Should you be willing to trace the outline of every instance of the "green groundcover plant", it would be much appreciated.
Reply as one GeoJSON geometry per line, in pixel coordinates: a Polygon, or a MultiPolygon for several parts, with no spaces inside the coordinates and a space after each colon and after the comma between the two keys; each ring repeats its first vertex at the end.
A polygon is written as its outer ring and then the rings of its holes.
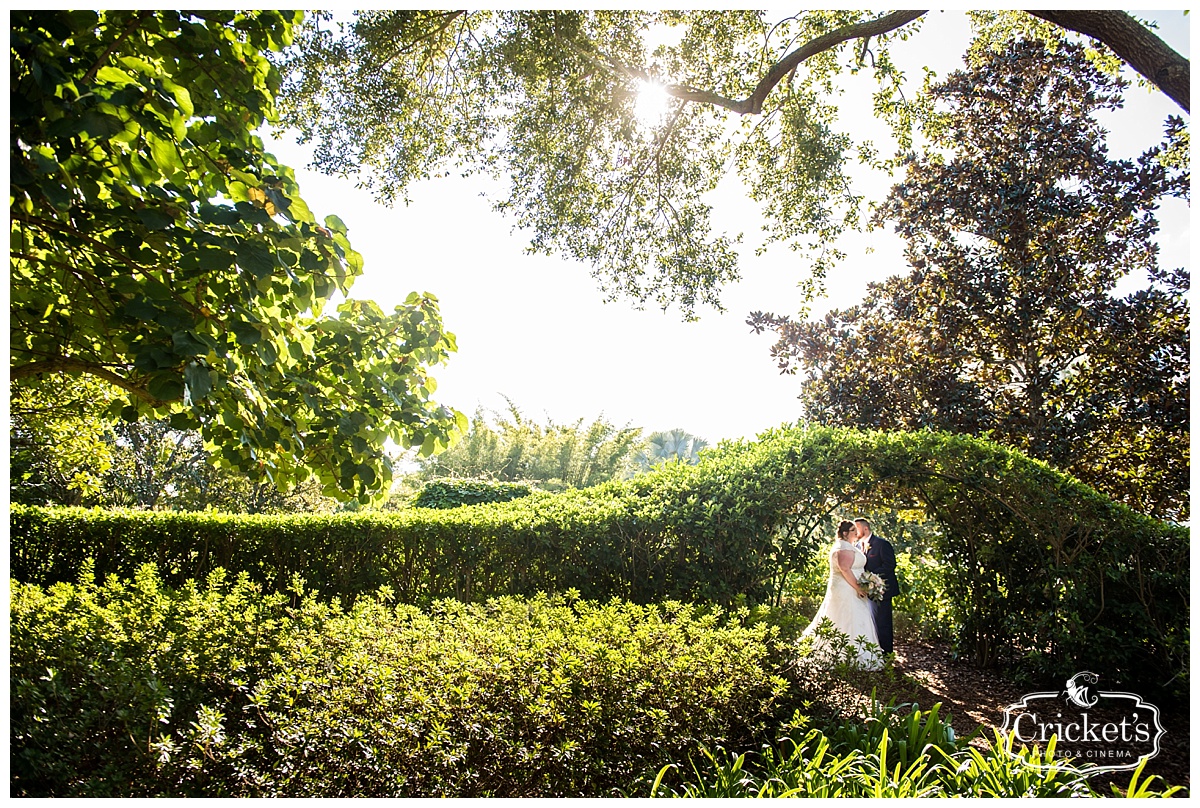
{"type": "MultiPolygon", "coordinates": [[[[11,583],[11,793],[16,796],[551,796],[638,794],[689,796],[1090,796],[1096,793],[1085,777],[1057,766],[1041,772],[1027,765],[1054,763],[1054,749],[1020,750],[1001,734],[983,750],[956,736],[939,707],[874,703],[866,721],[846,714],[816,719],[795,708],[825,680],[804,681],[793,655],[792,635],[759,614],[671,602],[655,605],[581,600],[576,593],[498,598],[477,605],[442,599],[427,610],[396,604],[385,589],[346,607],[317,599],[296,581],[292,592],[265,594],[243,574],[232,582],[219,570],[202,585],[168,588],[149,564],[130,581],[111,577],[99,585],[87,570],[79,582],[48,587],[11,583]]],[[[1166,797],[1179,792],[1137,771],[1126,788],[1129,794],[1166,797]]]]}
{"type": "MultiPolygon", "coordinates": [[[[1069,760],[1056,756],[1057,735],[1043,748],[1024,748],[1014,744],[1014,737],[995,730],[992,741],[983,748],[971,744],[972,737],[956,737],[947,715],[940,715],[940,703],[923,712],[917,705],[881,705],[874,698],[866,721],[845,720],[813,728],[806,717],[796,714],[779,742],[763,744],[756,752],[731,752],[722,748],[703,748],[684,766],[670,763],[661,769],[647,791],[653,796],[727,798],[736,797],[909,797],[1079,797],[1102,796],[1082,770],[1065,767],[1069,760]]],[[[1168,797],[1186,793],[1182,787],[1165,785],[1158,776],[1143,777],[1144,760],[1123,791],[1112,784],[1111,793],[1142,797],[1168,797]]]]}

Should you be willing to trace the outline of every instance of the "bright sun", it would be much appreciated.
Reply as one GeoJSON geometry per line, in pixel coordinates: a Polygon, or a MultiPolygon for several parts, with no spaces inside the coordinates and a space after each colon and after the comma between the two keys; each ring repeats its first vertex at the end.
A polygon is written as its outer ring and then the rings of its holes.
{"type": "Polygon", "coordinates": [[[637,84],[637,98],[635,104],[635,114],[641,123],[648,126],[653,126],[659,123],[667,110],[670,97],[666,91],[665,86],[654,82],[639,80],[637,84]]]}

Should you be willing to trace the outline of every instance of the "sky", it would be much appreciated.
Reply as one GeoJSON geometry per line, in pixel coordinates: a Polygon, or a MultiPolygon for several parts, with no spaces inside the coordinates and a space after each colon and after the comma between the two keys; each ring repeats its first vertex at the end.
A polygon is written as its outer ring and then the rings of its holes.
{"type": "MultiPolygon", "coordinates": [[[[481,180],[453,177],[422,182],[410,190],[411,203],[387,209],[349,181],[307,171],[312,152],[286,138],[267,141],[268,149],[295,171],[305,200],[318,218],[334,212],[347,224],[352,245],[365,256],[364,270],[350,296],[373,300],[389,311],[412,291],[429,292],[439,299],[445,328],[457,336],[458,352],[432,373],[439,383],[435,400],[471,415],[478,408],[504,412],[506,396],[533,420],[562,424],[602,417],[617,426],[642,427],[646,432],[681,428],[714,444],[722,439],[752,438],[766,429],[800,420],[799,376],[781,375],[769,354],[772,334],[754,335],[744,320],[755,309],[793,315],[803,303],[796,283],[806,274],[806,260],[782,245],[755,257],[762,219],[736,179],[723,183],[713,195],[715,232],[744,233],[740,281],[725,288],[721,299],[726,312],[700,308],[698,322],[684,322],[678,310],[636,309],[628,300],[605,304],[587,265],[560,257],[526,255],[527,238],[481,196],[481,180]]],[[[828,295],[811,306],[814,316],[859,302],[868,283],[906,272],[899,238],[886,229],[845,237],[839,245],[848,257],[827,279],[828,295]]],[[[932,11],[919,34],[893,47],[893,60],[907,71],[914,92],[926,63],[941,77],[958,68],[970,37],[964,13],[932,11]]],[[[1131,86],[1123,110],[1103,115],[1113,157],[1134,157],[1161,140],[1164,119],[1181,111],[1160,91],[1131,86]]],[[[886,131],[870,116],[872,80],[866,75],[848,78],[841,106],[843,125],[855,135],[886,143],[886,131]]],[[[1161,210],[1161,262],[1169,266],[1189,265],[1189,209],[1175,199],[1161,210]]],[[[1190,19],[1177,12],[1139,13],[1160,19],[1159,35],[1184,56],[1189,56],[1190,19]]],[[[893,179],[859,174],[859,187],[869,198],[883,199],[893,179]]]]}

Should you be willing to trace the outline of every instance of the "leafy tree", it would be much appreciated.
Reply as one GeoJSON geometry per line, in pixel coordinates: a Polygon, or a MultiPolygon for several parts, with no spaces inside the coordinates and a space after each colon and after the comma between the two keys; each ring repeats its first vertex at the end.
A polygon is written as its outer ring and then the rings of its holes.
{"type": "Polygon", "coordinates": [[[114,392],[110,386],[93,378],[52,375],[39,386],[13,386],[10,402],[10,494],[12,501],[27,504],[45,504],[80,505],[94,501],[104,484],[104,475],[111,465],[110,426],[104,414],[114,398],[114,392]]]}
{"type": "Polygon", "coordinates": [[[281,79],[264,54],[288,45],[300,12],[21,11],[11,14],[10,180],[11,251],[10,375],[15,391],[55,384],[57,375],[91,376],[123,391],[109,416],[165,418],[178,430],[198,430],[223,465],[283,486],[317,475],[327,493],[368,499],[386,490],[392,474],[383,443],[389,439],[427,454],[446,446],[466,418],[433,402],[428,366],[442,362],[455,347],[453,336],[443,331],[435,297],[415,294],[389,315],[369,301],[348,300],[330,317],[323,310],[335,295],[346,293],[363,266],[336,216],[318,224],[300,196],[292,171],[264,152],[256,130],[274,118],[273,100],[281,79]]]}
{"type": "Polygon", "coordinates": [[[527,417],[509,400],[507,417],[497,417],[493,426],[482,410],[478,410],[462,440],[450,449],[421,463],[420,477],[427,480],[440,478],[487,479],[502,481],[537,481],[552,487],[585,488],[619,477],[629,463],[641,430],[627,426],[618,428],[599,417],[587,426],[582,418],[571,424],[557,424],[550,420],[545,426],[527,417]]]}
{"type": "Polygon", "coordinates": [[[298,484],[285,494],[266,481],[255,481],[238,472],[220,468],[196,432],[171,429],[168,420],[115,423],[111,435],[111,464],[104,477],[104,486],[98,495],[102,504],[147,509],[168,509],[184,511],[214,510],[229,513],[328,512],[336,506],[336,501],[320,494],[320,486],[311,480],[298,484]]]}
{"type": "Polygon", "coordinates": [[[153,509],[183,495],[186,490],[199,487],[198,482],[204,478],[208,458],[198,433],[173,430],[167,421],[119,423],[114,426],[113,442],[115,446],[113,462],[106,476],[106,499],[112,504],[148,509],[153,509]]]}
{"type": "Polygon", "coordinates": [[[807,416],[822,423],[893,429],[933,428],[990,437],[1063,469],[1143,513],[1185,520],[1188,512],[1189,434],[1187,272],[1157,267],[1155,208],[1165,194],[1186,192],[1188,177],[1166,169],[1154,149],[1135,162],[1109,160],[1094,112],[1120,104],[1121,83],[1092,67],[1079,46],[1063,47],[1053,57],[1039,42],[1025,41],[1004,52],[981,51],[971,69],[955,73],[931,91],[943,104],[934,133],[938,151],[909,163],[904,181],[893,188],[875,221],[893,221],[904,239],[912,273],[872,285],[862,304],[807,323],[758,313],[751,318],[757,328],[776,328],[780,338],[773,350],[784,370],[805,370],[803,396],[807,416]],[[1114,285],[1133,271],[1149,275],[1150,287],[1123,298],[1113,296],[1114,285]]]}
{"type": "MultiPolygon", "coordinates": [[[[220,467],[197,432],[174,430],[167,420],[111,423],[100,417],[87,422],[75,416],[35,419],[25,410],[13,419],[10,490],[12,501],[24,504],[123,507],[151,510],[201,511],[210,510],[233,513],[325,512],[337,507],[336,500],[323,496],[315,480],[304,481],[283,492],[267,481],[255,481],[237,471],[220,467]]],[[[27,409],[28,396],[17,399],[27,409]]],[[[67,406],[80,407],[82,402],[67,402],[67,406]]]]}
{"type": "MultiPolygon", "coordinates": [[[[589,263],[608,297],[678,306],[690,318],[698,304],[719,305],[719,287],[737,277],[736,238],[713,231],[706,197],[732,166],[767,216],[766,241],[805,251],[817,283],[840,256],[832,242],[844,229],[860,226],[860,201],[846,174],[851,156],[877,167],[892,167],[911,148],[913,129],[923,123],[929,97],[904,98],[901,69],[889,56],[888,45],[918,29],[925,12],[803,11],[781,20],[755,11],[389,11],[359,12],[351,22],[331,24],[329,14],[307,20],[286,60],[281,119],[315,144],[315,166],[330,173],[358,176],[383,202],[403,197],[413,182],[449,171],[487,172],[510,183],[508,195],[495,204],[532,233],[531,250],[560,253],[589,263]],[[841,73],[872,70],[879,82],[874,111],[892,124],[902,153],[889,159],[837,129],[834,82],[841,73]],[[672,102],[660,122],[640,122],[636,114],[638,87],[645,82],[662,85],[672,102]],[[652,42],[665,29],[667,42],[652,42]]],[[[1092,56],[1110,72],[1126,61],[1187,109],[1189,64],[1128,14],[1112,11],[1050,12],[976,12],[972,16],[980,41],[996,45],[1024,32],[1059,43],[1075,30],[1099,40],[1092,56]]]]}
{"type": "Polygon", "coordinates": [[[705,440],[689,433],[682,429],[677,428],[669,431],[652,433],[641,450],[636,454],[635,461],[639,470],[646,470],[660,463],[675,461],[693,465],[699,461],[699,452],[709,445],[705,440]]]}

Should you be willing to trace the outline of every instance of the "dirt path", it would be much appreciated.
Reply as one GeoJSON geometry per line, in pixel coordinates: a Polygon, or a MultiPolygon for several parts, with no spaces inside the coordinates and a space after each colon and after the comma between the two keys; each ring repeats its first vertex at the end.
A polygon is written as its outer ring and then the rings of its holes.
{"type": "MultiPolygon", "coordinates": [[[[903,676],[901,688],[912,687],[917,693],[896,693],[902,699],[909,698],[925,709],[940,701],[952,717],[952,724],[959,735],[967,734],[982,726],[987,737],[992,737],[991,728],[999,729],[1003,724],[1005,707],[1020,700],[1029,690],[1006,680],[994,672],[978,668],[968,661],[953,658],[948,645],[918,641],[901,641],[897,640],[895,669],[903,676]]],[[[1167,733],[1162,737],[1160,753],[1147,763],[1146,774],[1158,774],[1171,785],[1182,785],[1190,789],[1190,711],[1187,703],[1161,709],[1160,719],[1167,733]]],[[[1107,792],[1107,782],[1114,782],[1122,788],[1129,784],[1130,771],[1096,776],[1092,783],[1099,791],[1107,792]]],[[[985,739],[979,738],[972,743],[983,745],[985,739]]]]}

